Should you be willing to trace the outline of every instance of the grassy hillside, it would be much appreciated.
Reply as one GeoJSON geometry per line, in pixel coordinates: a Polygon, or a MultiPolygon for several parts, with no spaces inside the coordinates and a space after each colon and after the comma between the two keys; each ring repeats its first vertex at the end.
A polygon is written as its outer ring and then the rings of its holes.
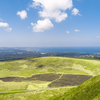
{"type": "MultiPolygon", "coordinates": [[[[62,97],[67,97],[66,96],[67,94],[69,98],[72,92],[73,94],[75,90],[74,89],[70,91],[70,94],[66,93],[63,96],[64,92],[68,92],[70,89],[66,88],[69,86],[76,86],[83,83],[85,81],[93,76],[100,75],[100,62],[99,60],[91,59],[81,59],[77,58],[61,57],[41,57],[39,58],[33,58],[25,59],[21,60],[9,61],[0,62],[0,100],[41,100],[46,100],[48,97],[55,96],[54,98],[55,100],[59,100],[60,99],[55,99],[56,97],[56,95],[62,100],[62,97]],[[39,90],[37,89],[41,89],[44,91],[40,91],[36,92],[34,89],[39,90]],[[59,87],[58,89],[54,89],[55,87],[59,87]],[[52,90],[47,90],[47,88],[49,88],[52,90]],[[13,93],[10,92],[13,91],[17,91],[13,93]],[[65,89],[64,86],[67,86],[65,89]],[[8,93],[5,93],[6,91],[8,93]],[[30,98],[32,99],[27,99],[30,98]],[[2,93],[3,91],[4,93],[2,93]],[[59,97],[60,95],[61,97],[59,97]],[[61,88],[62,87],[64,88],[61,88]],[[33,91],[30,91],[31,90],[33,91]],[[25,92],[26,91],[28,92],[25,92]]],[[[81,87],[79,86],[78,89],[80,87],[80,91],[82,91],[81,87]]],[[[73,98],[70,100],[74,100],[73,98]]],[[[78,95],[77,92],[76,95],[78,95]]],[[[84,86],[86,86],[85,84],[84,86]]],[[[98,98],[97,96],[96,98],[98,98]]],[[[87,98],[86,100],[88,100],[87,98]]],[[[91,82],[90,83],[91,85],[91,82]]]]}
{"type": "Polygon", "coordinates": [[[0,77],[15,76],[27,76],[25,77],[31,76],[35,74],[46,73],[58,73],[73,74],[77,74],[94,75],[92,76],[99,75],[100,73],[100,61],[98,60],[94,60],[80,59],[76,58],[60,57],[43,57],[39,58],[33,58],[24,60],[20,60],[10,61],[0,62],[0,77]]]}
{"type": "Polygon", "coordinates": [[[0,100],[45,100],[49,97],[57,95],[61,95],[65,92],[70,90],[70,88],[59,88],[57,89],[53,89],[41,91],[36,92],[36,91],[23,92],[17,93],[9,93],[3,94],[1,95],[0,93],[0,100]]]}
{"type": "Polygon", "coordinates": [[[100,100],[100,75],[98,76],[96,76],[88,80],[81,85],[75,88],[70,90],[70,91],[66,93],[66,92],[62,95],[56,97],[56,96],[50,99],[49,97],[48,100],[100,100]]]}

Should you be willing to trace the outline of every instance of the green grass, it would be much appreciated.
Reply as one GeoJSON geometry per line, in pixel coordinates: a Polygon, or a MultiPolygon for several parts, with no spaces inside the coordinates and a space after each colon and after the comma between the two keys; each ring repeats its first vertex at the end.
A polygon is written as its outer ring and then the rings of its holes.
{"type": "Polygon", "coordinates": [[[81,85],[79,85],[79,86],[75,88],[70,90],[70,91],[66,93],[66,92],[62,95],[52,97],[50,100],[100,100],[100,75],[98,76],[96,76],[88,80],[81,85]]]}
{"type": "Polygon", "coordinates": [[[21,92],[17,93],[19,92],[11,93],[7,93],[0,95],[0,100],[45,100],[49,98],[47,97],[54,96],[61,95],[65,92],[70,90],[70,88],[61,88],[57,89],[46,90],[35,92],[36,91],[29,92],[25,92],[19,93],[21,92]]]}
{"type": "MultiPolygon", "coordinates": [[[[70,74],[74,74],[91,75],[96,76],[96,75],[100,75],[100,61],[95,59],[90,59],[66,57],[41,57],[39,58],[33,58],[25,59],[21,60],[9,61],[0,62],[0,77],[14,76],[18,76],[29,77],[36,74],[47,73],[53,73],[70,74]],[[41,65],[43,65],[42,69],[37,67],[41,65]]],[[[31,92],[13,93],[4,94],[0,95],[0,100],[47,100],[45,99],[51,100],[99,100],[100,95],[100,91],[98,87],[100,87],[100,76],[97,76],[85,82],[85,83],[76,88],[71,90],[66,88],[54,89],[50,90],[46,90],[39,92],[34,92],[36,91],[31,92]],[[89,94],[88,95],[88,96],[85,95],[89,94]],[[53,97],[52,99],[50,98],[53,97]],[[77,98],[78,97],[80,98],[77,98]],[[88,98],[89,96],[89,99],[88,98]]],[[[37,82],[39,83],[34,82],[4,82],[0,81],[0,92],[7,91],[14,91],[27,90],[31,88],[33,89],[39,87],[45,86],[47,87],[48,82],[37,82]],[[37,87],[35,87],[36,84],[37,87]],[[34,83],[34,85],[32,84],[34,83]]]]}
{"type": "Polygon", "coordinates": [[[35,74],[46,73],[50,73],[52,72],[57,73],[74,74],[84,74],[86,75],[91,74],[85,71],[86,70],[89,70],[93,72],[93,75],[99,75],[100,73],[100,64],[99,60],[95,60],[91,59],[93,60],[81,59],[77,58],[63,57],[41,57],[39,58],[33,58],[22,60],[20,60],[0,62],[0,77],[13,76],[31,76],[35,74]],[[85,70],[81,70],[82,69],[77,68],[74,66],[72,65],[81,66],[80,68],[84,68],[85,70]],[[39,65],[43,65],[43,67],[42,68],[38,68],[39,65]],[[72,68],[72,70],[70,70],[67,68],[72,68]],[[33,60],[35,61],[32,61],[33,60]]]}
{"type": "Polygon", "coordinates": [[[26,88],[28,83],[26,82],[4,82],[0,81],[0,92],[13,91],[17,90],[15,91],[20,90],[27,90],[27,88],[26,88]]]}

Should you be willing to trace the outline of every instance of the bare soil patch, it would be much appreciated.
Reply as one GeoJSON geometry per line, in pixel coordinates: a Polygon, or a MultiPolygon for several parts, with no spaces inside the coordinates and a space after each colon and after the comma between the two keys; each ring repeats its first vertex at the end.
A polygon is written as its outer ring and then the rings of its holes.
{"type": "Polygon", "coordinates": [[[10,77],[0,78],[0,80],[4,81],[5,82],[13,82],[11,81],[17,82],[30,81],[38,80],[41,81],[52,81],[59,78],[61,74],[58,74],[48,73],[46,74],[40,74],[34,75],[30,77],[25,78],[23,77],[10,77]]]}
{"type": "Polygon", "coordinates": [[[5,82],[14,82],[12,81],[17,82],[21,82],[25,80],[25,78],[23,77],[7,77],[3,78],[0,78],[0,80],[4,81],[5,82]]]}
{"type": "Polygon", "coordinates": [[[30,77],[24,78],[26,77],[10,77],[0,78],[0,80],[4,81],[5,82],[19,82],[34,81],[44,81],[53,82],[51,83],[47,86],[52,87],[57,87],[70,86],[74,86],[82,84],[84,82],[89,79],[93,77],[94,76],[86,75],[78,75],[64,74],[63,75],[61,74],[48,73],[46,74],[40,74],[34,75],[30,77]]]}
{"type": "Polygon", "coordinates": [[[61,74],[48,73],[46,74],[40,74],[34,75],[31,77],[25,79],[29,81],[34,80],[47,81],[52,81],[60,77],[61,74]]]}
{"type": "Polygon", "coordinates": [[[94,76],[86,75],[75,75],[67,74],[63,74],[63,76],[59,79],[55,81],[48,85],[50,87],[57,87],[68,86],[72,86],[79,85],[83,83],[87,80],[93,77],[94,76]]]}

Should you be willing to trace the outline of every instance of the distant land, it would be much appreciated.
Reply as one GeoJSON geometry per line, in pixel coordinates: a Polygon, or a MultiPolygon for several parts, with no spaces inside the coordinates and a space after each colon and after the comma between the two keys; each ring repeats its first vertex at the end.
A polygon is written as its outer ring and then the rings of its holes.
{"type": "Polygon", "coordinates": [[[100,47],[0,47],[0,61],[15,60],[19,59],[32,58],[40,57],[51,56],[55,56],[70,57],[76,57],[89,58],[100,59],[100,47]]]}

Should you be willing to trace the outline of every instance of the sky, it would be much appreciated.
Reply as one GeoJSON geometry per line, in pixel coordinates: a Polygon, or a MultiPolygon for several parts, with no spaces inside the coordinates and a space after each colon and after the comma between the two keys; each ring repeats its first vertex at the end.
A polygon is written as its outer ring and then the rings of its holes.
{"type": "Polygon", "coordinates": [[[0,47],[89,47],[94,46],[92,47],[100,46],[100,0],[0,0],[0,47]]]}

